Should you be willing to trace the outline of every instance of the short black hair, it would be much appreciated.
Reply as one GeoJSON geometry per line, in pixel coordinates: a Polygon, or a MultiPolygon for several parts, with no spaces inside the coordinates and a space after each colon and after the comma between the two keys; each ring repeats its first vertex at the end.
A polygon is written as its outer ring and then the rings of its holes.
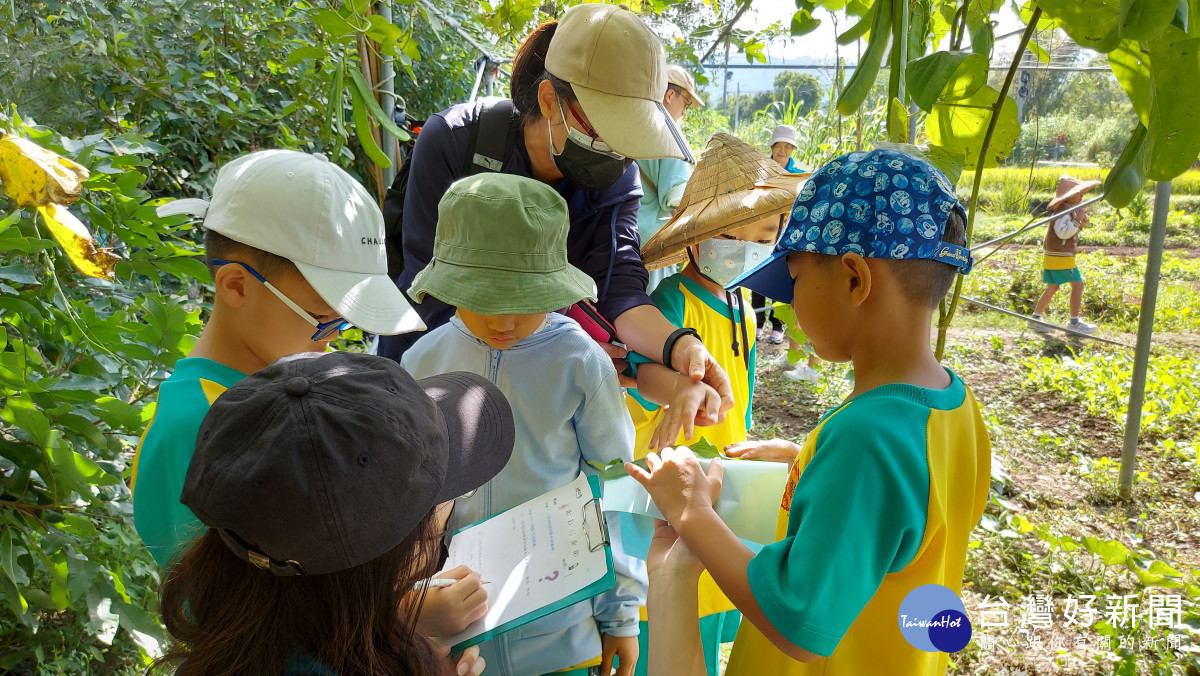
{"type": "MultiPolygon", "coordinates": [[[[960,269],[947,263],[925,259],[888,260],[892,273],[907,299],[913,303],[936,307],[944,297],[954,282],[960,269]]],[[[965,247],[965,221],[960,210],[956,208],[949,213],[941,241],[965,247]]]]}
{"type": "Polygon", "coordinates": [[[211,273],[216,273],[211,260],[238,260],[251,265],[261,275],[268,280],[299,273],[291,260],[239,242],[212,230],[205,229],[205,245],[207,262],[211,273]]]}

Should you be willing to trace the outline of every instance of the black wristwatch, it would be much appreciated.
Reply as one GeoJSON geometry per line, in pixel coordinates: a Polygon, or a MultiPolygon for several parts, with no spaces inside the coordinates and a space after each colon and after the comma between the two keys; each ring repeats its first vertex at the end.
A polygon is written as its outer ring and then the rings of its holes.
{"type": "Polygon", "coordinates": [[[702,339],[697,331],[691,328],[679,328],[670,334],[665,343],[664,347],[662,363],[669,368],[673,368],[671,361],[671,356],[674,347],[678,340],[684,336],[689,335],[693,336],[702,343],[702,339]]]}

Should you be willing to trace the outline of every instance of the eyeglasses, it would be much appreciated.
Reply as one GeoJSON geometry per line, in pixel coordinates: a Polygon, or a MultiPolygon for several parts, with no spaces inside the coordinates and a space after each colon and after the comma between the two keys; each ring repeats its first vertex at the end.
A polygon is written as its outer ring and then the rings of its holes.
{"type": "MultiPolygon", "coordinates": [[[[566,102],[567,107],[579,123],[584,128],[583,133],[590,138],[590,145],[591,149],[597,152],[610,155],[618,159],[624,159],[626,157],[616,152],[601,139],[594,129],[589,124],[585,122],[579,110],[576,109],[569,99],[559,99],[566,102]]],[[[568,125],[568,136],[572,132],[579,132],[568,125]]]]}
{"type": "Polygon", "coordinates": [[[290,299],[249,265],[243,262],[228,260],[215,259],[210,261],[213,266],[220,266],[230,264],[236,264],[241,266],[261,283],[287,306],[317,329],[310,338],[313,342],[328,340],[339,334],[352,325],[342,318],[322,322],[290,299]]]}

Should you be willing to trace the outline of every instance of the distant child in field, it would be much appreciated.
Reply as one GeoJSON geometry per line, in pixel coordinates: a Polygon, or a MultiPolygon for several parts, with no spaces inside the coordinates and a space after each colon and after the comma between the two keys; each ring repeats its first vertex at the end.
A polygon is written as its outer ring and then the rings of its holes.
{"type": "MultiPolygon", "coordinates": [[[[478,373],[497,385],[512,405],[516,428],[515,450],[504,469],[476,493],[457,499],[449,524],[452,530],[484,519],[573,481],[582,472],[596,473],[590,462],[605,464],[618,459],[631,460],[634,434],[611,358],[574,320],[556,312],[583,299],[595,300],[595,285],[591,277],[567,263],[568,207],[554,188],[534,179],[505,174],[483,174],[454,182],[440,200],[432,263],[414,278],[409,294],[419,303],[427,294],[458,309],[449,322],[423,336],[403,355],[402,366],[418,379],[456,370],[478,373]]],[[[646,602],[645,564],[622,553],[616,520],[609,522],[617,580],[614,589],[480,644],[480,655],[501,674],[542,674],[571,668],[584,674],[598,664],[606,675],[617,657],[622,675],[630,674],[638,660],[638,608],[646,602]]]]}
{"type": "MultiPolygon", "coordinates": [[[[638,389],[628,389],[626,401],[637,431],[636,458],[663,446],[690,445],[703,437],[720,449],[745,441],[750,426],[756,364],[755,315],[747,289],[724,290],[729,283],[770,256],[789,210],[807,174],[787,174],[771,160],[731,134],[714,133],[691,178],[674,217],[643,246],[643,259],[649,268],[682,261],[683,271],[663,280],[650,296],[670,322],[696,331],[730,379],[734,393],[734,407],[719,424],[672,434],[675,428],[661,423],[676,413],[655,403],[653,392],[663,374],[646,370],[652,359],[631,352],[630,361],[638,365],[638,389]]],[[[700,582],[700,613],[705,657],[710,676],[718,672],[720,643],[733,640],[740,616],[707,574],[700,582]]],[[[681,392],[695,386],[685,377],[671,374],[681,392]]],[[[647,632],[642,632],[643,652],[648,649],[647,632]]],[[[649,532],[638,532],[642,540],[648,540],[649,532]]]]}
{"type": "MultiPolygon", "coordinates": [[[[1032,318],[1041,321],[1060,285],[1069,283],[1071,287],[1070,308],[1071,315],[1067,328],[1079,332],[1090,334],[1096,330],[1096,325],[1082,321],[1080,317],[1082,298],[1085,283],[1075,261],[1079,234],[1090,222],[1086,209],[1078,209],[1068,214],[1055,218],[1048,224],[1043,243],[1044,252],[1042,281],[1048,285],[1037,303],[1032,318]]],[[[1064,174],[1058,181],[1055,198],[1047,204],[1047,209],[1056,214],[1080,203],[1085,193],[1101,184],[1099,180],[1083,181],[1064,174]]],[[[1051,330],[1043,324],[1030,322],[1030,327],[1036,331],[1045,332],[1051,330]]]]}
{"type": "MultiPolygon", "coordinates": [[[[874,150],[840,156],[817,171],[803,187],[776,250],[768,261],[733,283],[791,303],[799,324],[823,360],[854,363],[854,389],[846,401],[826,414],[798,451],[789,474],[777,526],[778,541],[754,555],[717,516],[712,506],[720,490],[721,464],[714,461],[706,474],[689,451],[672,449],[648,456],[649,473],[631,464],[625,468],[646,486],[663,515],[745,617],[726,671],[731,676],[786,675],[945,674],[948,654],[920,650],[906,640],[899,627],[900,603],[916,588],[935,583],[960,593],[969,533],[980,518],[987,499],[990,473],[990,442],[975,398],[957,375],[937,362],[930,347],[931,314],[958,274],[970,271],[971,257],[964,245],[964,216],[950,183],[928,162],[894,150],[874,150]]],[[[680,664],[695,664],[699,637],[677,648],[680,664]]]]}

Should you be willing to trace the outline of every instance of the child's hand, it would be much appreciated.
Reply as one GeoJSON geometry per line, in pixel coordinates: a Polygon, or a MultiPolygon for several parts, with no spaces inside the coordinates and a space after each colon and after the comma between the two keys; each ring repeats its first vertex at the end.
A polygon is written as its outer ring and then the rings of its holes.
{"type": "Polygon", "coordinates": [[[659,510],[669,523],[677,525],[688,510],[711,509],[721,491],[724,470],[719,458],[713,459],[706,474],[693,453],[688,448],[665,448],[660,455],[654,452],[649,453],[646,458],[649,472],[629,462],[624,465],[626,472],[646,488],[659,510]]]}
{"type": "Polygon", "coordinates": [[[600,342],[599,344],[612,360],[617,373],[620,386],[626,388],[637,388],[637,383],[636,379],[623,374],[628,366],[627,356],[628,350],[612,343],[600,342]]]}
{"type": "Polygon", "coordinates": [[[627,637],[617,637],[602,633],[602,661],[600,672],[603,676],[609,676],[613,671],[612,667],[614,654],[619,660],[619,665],[616,672],[618,676],[633,676],[639,655],[639,645],[637,636],[627,637]]]}
{"type": "Polygon", "coordinates": [[[480,576],[464,565],[462,565],[438,575],[437,577],[455,579],[459,581],[448,587],[427,589],[416,625],[420,631],[429,636],[444,637],[453,636],[465,630],[470,624],[484,615],[487,610],[487,595],[480,580],[480,576]]]}
{"type": "Polygon", "coordinates": [[[789,441],[777,438],[763,441],[744,441],[726,446],[723,450],[726,455],[745,459],[758,459],[776,462],[792,463],[800,451],[800,447],[789,441]]]}
{"type": "Polygon", "coordinates": [[[716,390],[702,382],[689,381],[676,394],[672,401],[664,409],[663,414],[649,442],[649,449],[655,450],[674,445],[679,438],[681,430],[687,440],[693,436],[695,426],[709,426],[717,423],[720,417],[721,399],[716,390]]]}
{"type": "Polygon", "coordinates": [[[454,665],[455,673],[459,676],[479,676],[487,667],[487,663],[479,655],[479,646],[471,646],[461,653],[450,656],[450,646],[438,647],[438,653],[450,658],[450,664],[454,665]]]}
{"type": "Polygon", "coordinates": [[[705,567],[680,538],[677,532],[665,521],[655,518],[655,528],[647,557],[647,567],[652,586],[654,578],[699,582],[698,581],[705,567]]]}

